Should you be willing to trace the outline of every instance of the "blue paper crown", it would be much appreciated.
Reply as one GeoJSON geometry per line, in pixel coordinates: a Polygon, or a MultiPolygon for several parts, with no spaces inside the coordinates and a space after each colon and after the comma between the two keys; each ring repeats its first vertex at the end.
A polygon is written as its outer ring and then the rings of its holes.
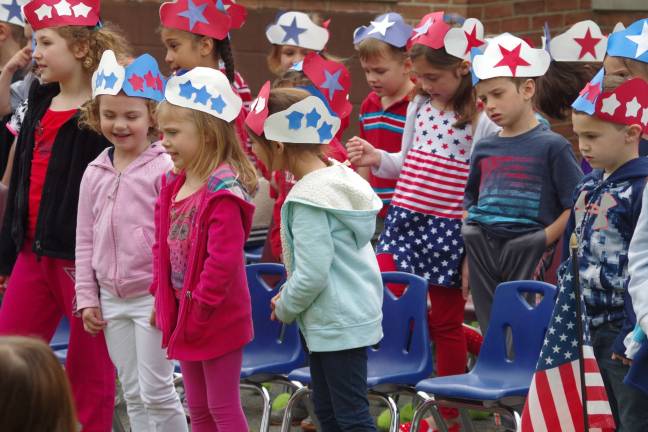
{"type": "Polygon", "coordinates": [[[572,104],[572,108],[577,111],[583,112],[593,116],[595,112],[596,103],[603,90],[603,83],[605,72],[603,68],[601,69],[584,88],[577,99],[572,104]]]}
{"type": "Polygon", "coordinates": [[[95,76],[95,91],[100,94],[106,93],[106,89],[112,94],[117,94],[121,89],[127,96],[147,98],[159,102],[164,99],[165,80],[159,69],[157,62],[150,54],[143,54],[137,58],[127,66],[123,67],[124,72],[123,82],[120,82],[118,68],[122,68],[121,66],[113,63],[104,64],[100,64],[100,68],[95,76]],[[122,88],[115,88],[119,86],[122,88]]]}
{"type": "Polygon", "coordinates": [[[369,38],[373,38],[381,41],[398,48],[404,48],[412,32],[412,27],[405,23],[401,15],[391,12],[379,16],[368,26],[363,26],[359,27],[355,30],[353,43],[356,45],[369,38]]]}
{"type": "Polygon", "coordinates": [[[607,54],[611,56],[628,58],[643,62],[648,63],[648,18],[636,21],[624,30],[617,31],[611,34],[608,39],[607,54]]]}

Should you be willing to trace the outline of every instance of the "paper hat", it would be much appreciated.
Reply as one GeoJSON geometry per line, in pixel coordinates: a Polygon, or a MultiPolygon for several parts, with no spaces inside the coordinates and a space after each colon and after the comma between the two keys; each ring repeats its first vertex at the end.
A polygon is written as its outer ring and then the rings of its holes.
{"type": "Polygon", "coordinates": [[[260,90],[256,98],[250,106],[250,110],[246,118],[245,122],[248,127],[259,136],[263,134],[264,130],[264,123],[268,115],[268,102],[271,86],[270,81],[266,81],[260,90]]]}
{"type": "Polygon", "coordinates": [[[224,5],[221,1],[217,2],[213,0],[179,0],[171,2],[165,2],[160,6],[159,13],[162,26],[169,28],[173,28],[213,38],[218,40],[222,40],[226,38],[231,28],[235,28],[232,23],[232,19],[225,9],[224,5]]]}
{"type": "Polygon", "coordinates": [[[434,49],[438,49],[444,46],[444,37],[451,28],[444,20],[444,12],[434,12],[424,16],[421,20],[418,25],[414,27],[412,34],[408,42],[408,48],[411,48],[413,45],[418,44],[424,45],[434,49]]]}
{"type": "Polygon", "coordinates": [[[648,83],[638,77],[626,81],[611,92],[602,92],[604,72],[602,68],[580,93],[579,97],[571,104],[574,110],[583,112],[609,122],[626,125],[639,124],[645,130],[648,126],[648,83]]]}
{"type": "Polygon", "coordinates": [[[349,72],[342,63],[325,59],[315,52],[311,52],[304,58],[302,68],[304,73],[313,83],[318,90],[324,94],[332,110],[341,118],[345,118],[351,114],[352,106],[348,99],[351,85],[351,80],[349,72]]]}
{"type": "Polygon", "coordinates": [[[475,76],[480,80],[498,77],[535,77],[542,76],[548,69],[551,59],[549,53],[543,49],[532,48],[523,40],[508,33],[504,33],[490,40],[483,53],[474,56],[472,66],[475,76]]]}
{"type": "Polygon", "coordinates": [[[238,4],[233,0],[217,0],[217,8],[220,10],[224,10],[229,16],[231,20],[230,28],[235,29],[240,29],[244,24],[246,20],[247,16],[247,9],[242,5],[238,4]]]}
{"type": "Polygon", "coordinates": [[[18,25],[23,27],[25,23],[23,17],[22,11],[22,7],[26,4],[28,0],[0,0],[0,21],[18,25]]]}
{"type": "Polygon", "coordinates": [[[127,96],[147,98],[159,102],[164,99],[164,91],[165,81],[159,70],[156,60],[148,54],[141,55],[125,67],[118,63],[115,54],[112,50],[106,50],[102,55],[99,65],[92,78],[92,92],[93,98],[101,94],[116,95],[122,90],[127,96]]]}
{"type": "Polygon", "coordinates": [[[221,72],[215,69],[204,67],[196,67],[181,75],[177,75],[170,78],[167,83],[165,93],[165,98],[170,104],[204,112],[227,122],[231,121],[238,117],[243,103],[240,98],[234,91],[225,75],[221,72]]]}
{"type": "Polygon", "coordinates": [[[557,61],[582,62],[594,61],[597,62],[602,62],[606,54],[607,42],[607,37],[603,35],[598,25],[589,19],[575,24],[565,32],[556,36],[545,42],[546,48],[549,52],[552,58],[557,61]]]}
{"type": "Polygon", "coordinates": [[[608,39],[607,54],[611,56],[624,57],[643,62],[648,63],[648,17],[635,22],[623,30],[616,31],[610,35],[608,39]]]}
{"type": "Polygon", "coordinates": [[[398,48],[402,48],[406,46],[408,40],[412,32],[412,27],[405,23],[401,15],[392,12],[378,16],[375,21],[371,21],[370,25],[358,27],[354,32],[353,41],[355,46],[364,40],[370,38],[376,39],[398,48]]]}
{"type": "Polygon", "coordinates": [[[484,25],[477,19],[473,18],[469,18],[464,21],[462,26],[458,28],[451,28],[446,34],[444,38],[444,45],[447,53],[456,57],[466,60],[470,59],[472,49],[484,47],[486,43],[484,37],[484,25]]]}
{"type": "Polygon", "coordinates": [[[39,29],[66,26],[96,26],[99,22],[99,13],[100,5],[99,0],[71,0],[72,2],[65,0],[32,0],[23,6],[23,13],[27,21],[35,31],[39,29]]]}
{"type": "Polygon", "coordinates": [[[269,25],[266,30],[266,37],[270,43],[278,45],[292,45],[316,51],[321,51],[325,46],[329,38],[329,32],[327,28],[315,24],[306,13],[292,11],[291,12],[279,13],[274,22],[269,25]]]}

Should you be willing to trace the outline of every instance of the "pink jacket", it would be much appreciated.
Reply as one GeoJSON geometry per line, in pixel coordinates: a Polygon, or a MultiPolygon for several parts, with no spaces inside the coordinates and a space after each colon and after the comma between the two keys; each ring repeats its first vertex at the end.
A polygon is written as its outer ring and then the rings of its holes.
{"type": "Polygon", "coordinates": [[[170,172],[162,180],[162,187],[155,211],[156,231],[154,248],[154,277],[150,292],[155,295],[156,323],[163,334],[162,346],[167,348],[169,358],[187,361],[198,361],[214,358],[245,346],[253,337],[250,295],[248,289],[245,270],[244,244],[251,230],[254,208],[229,165],[220,165],[211,175],[201,192],[202,196],[190,237],[191,245],[183,289],[178,303],[170,278],[170,265],[168,239],[171,200],[184,182],[184,174],[176,175],[170,172]]]}
{"type": "Polygon", "coordinates": [[[174,165],[159,143],[154,143],[146,150],[121,173],[115,170],[106,149],[88,166],[81,181],[77,222],[76,245],[76,312],[88,307],[99,307],[99,286],[122,298],[131,298],[146,295],[152,279],[152,248],[154,233],[154,210],[160,187],[162,175],[174,165]]]}

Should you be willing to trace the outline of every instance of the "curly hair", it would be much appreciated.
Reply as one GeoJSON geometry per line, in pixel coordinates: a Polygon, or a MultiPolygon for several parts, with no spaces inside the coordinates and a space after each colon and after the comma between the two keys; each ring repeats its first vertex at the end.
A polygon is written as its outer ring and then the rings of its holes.
{"type": "MultiPolygon", "coordinates": [[[[102,134],[101,130],[100,115],[100,95],[84,103],[80,109],[79,127],[91,130],[99,134],[102,134]]],[[[159,136],[159,132],[156,126],[156,112],[158,103],[150,99],[144,99],[147,105],[149,117],[153,122],[154,126],[150,128],[149,127],[148,136],[151,141],[156,140],[159,136]]]]}

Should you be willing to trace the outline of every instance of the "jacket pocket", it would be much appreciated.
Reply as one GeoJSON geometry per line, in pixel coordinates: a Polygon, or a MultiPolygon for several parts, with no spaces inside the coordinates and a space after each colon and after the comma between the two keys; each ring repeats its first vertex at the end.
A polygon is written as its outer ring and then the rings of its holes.
{"type": "Polygon", "coordinates": [[[214,308],[204,304],[194,299],[192,299],[188,302],[186,314],[187,315],[185,323],[184,332],[185,340],[189,342],[198,340],[204,337],[210,320],[214,312],[214,308]]]}

